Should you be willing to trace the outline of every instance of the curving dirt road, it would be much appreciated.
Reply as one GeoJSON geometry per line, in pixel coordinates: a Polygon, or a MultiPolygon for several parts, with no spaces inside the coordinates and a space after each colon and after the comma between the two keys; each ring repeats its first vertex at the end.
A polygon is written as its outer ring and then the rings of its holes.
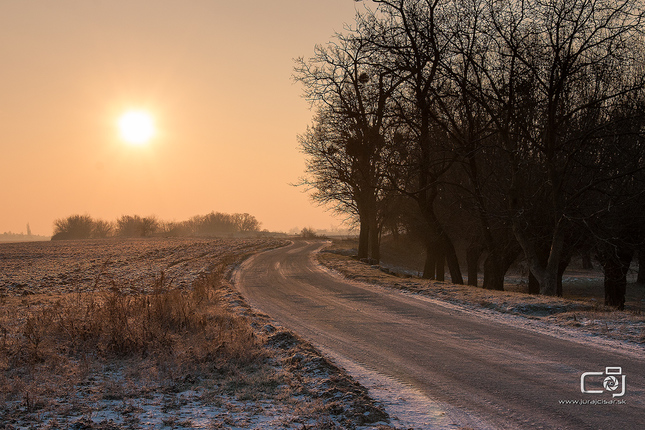
{"type": "Polygon", "coordinates": [[[326,245],[319,242],[298,242],[289,246],[258,254],[246,261],[236,273],[235,284],[252,305],[325,350],[418,389],[428,397],[445,406],[445,411],[456,426],[503,429],[630,429],[645,428],[645,360],[641,355],[621,346],[564,336],[555,337],[530,329],[507,318],[501,321],[419,296],[347,281],[314,263],[313,254],[326,245]],[[613,392],[603,388],[607,367],[620,367],[622,372],[617,378],[619,385],[613,392]],[[596,394],[581,393],[581,376],[586,372],[602,373],[585,377],[585,390],[603,391],[596,394]],[[613,397],[624,387],[625,395],[613,397]]]}

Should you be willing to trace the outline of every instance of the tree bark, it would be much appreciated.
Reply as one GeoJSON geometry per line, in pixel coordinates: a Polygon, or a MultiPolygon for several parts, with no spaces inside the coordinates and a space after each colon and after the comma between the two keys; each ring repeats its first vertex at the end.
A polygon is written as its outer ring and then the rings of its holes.
{"type": "Polygon", "coordinates": [[[444,260],[447,263],[452,283],[457,284],[464,284],[463,278],[459,264],[458,259],[454,245],[451,239],[447,235],[444,230],[442,232],[443,238],[442,242],[443,242],[442,246],[443,250],[444,260]]]}
{"type": "MultiPolygon", "coordinates": [[[[536,277],[532,274],[534,273],[529,269],[529,278],[528,282],[529,294],[536,295],[540,295],[540,284],[536,277]]],[[[538,251],[537,254],[541,265],[546,266],[549,252],[547,247],[538,251]]]]}
{"type": "Polygon", "coordinates": [[[369,223],[366,216],[360,213],[360,228],[359,235],[358,254],[358,258],[361,259],[368,258],[369,236],[369,223]]]}
{"type": "MultiPolygon", "coordinates": [[[[436,275],[438,280],[440,277],[444,278],[444,265],[447,263],[452,282],[456,284],[463,284],[463,277],[459,265],[457,254],[451,239],[446,233],[435,214],[432,206],[432,202],[436,194],[434,194],[432,200],[419,203],[421,209],[429,231],[426,246],[426,257],[433,253],[437,256],[437,267],[439,262],[441,263],[441,271],[436,267],[436,275]],[[431,253],[430,247],[436,248],[431,253]]],[[[424,278],[430,279],[434,278],[428,278],[424,273],[424,278]]],[[[426,264],[430,263],[426,260],[426,264]]]]}
{"type": "Polygon", "coordinates": [[[490,251],[484,263],[484,283],[483,287],[486,289],[504,291],[504,283],[505,275],[510,267],[516,259],[520,250],[513,246],[507,246],[501,249],[497,248],[490,251]]]}
{"type": "Polygon", "coordinates": [[[436,260],[436,280],[439,281],[445,281],[445,270],[446,256],[444,250],[440,247],[439,250],[436,260]]]}
{"type": "Polygon", "coordinates": [[[621,264],[617,260],[612,260],[605,263],[604,267],[605,275],[604,279],[605,301],[605,305],[619,308],[617,309],[624,310],[626,287],[626,277],[621,264]]]}
{"type": "Polygon", "coordinates": [[[369,258],[372,264],[379,264],[380,260],[380,232],[378,226],[377,215],[375,206],[372,211],[370,211],[368,240],[369,246],[369,258]]]}
{"type": "Polygon", "coordinates": [[[467,267],[468,285],[478,287],[478,276],[479,260],[481,256],[482,252],[482,247],[477,244],[473,244],[468,248],[466,257],[467,261],[467,267]]]}
{"type": "Polygon", "coordinates": [[[636,282],[641,285],[645,285],[645,249],[641,248],[638,252],[638,260],[639,266],[637,280],[636,282]]]}
{"type": "Polygon", "coordinates": [[[501,263],[501,260],[498,254],[494,253],[489,253],[484,262],[484,276],[483,289],[503,291],[504,289],[504,279],[506,271],[501,263]]]}
{"type": "MultiPolygon", "coordinates": [[[[558,269],[557,280],[556,295],[561,298],[563,294],[563,288],[562,279],[564,272],[570,263],[572,257],[568,256],[570,257],[564,259],[559,265],[558,269]]],[[[538,281],[535,277],[532,272],[529,271],[529,277],[528,284],[529,294],[540,294],[540,286],[538,281]]],[[[546,264],[548,257],[548,251],[541,254],[541,256],[543,263],[541,264],[546,264]]]]}
{"type": "Polygon", "coordinates": [[[553,296],[557,295],[558,287],[558,273],[563,254],[564,246],[564,238],[561,225],[556,225],[553,232],[546,264],[541,259],[536,245],[528,239],[515,218],[513,221],[513,231],[517,240],[524,252],[530,270],[539,284],[539,294],[553,296]]]}
{"type": "Polygon", "coordinates": [[[617,245],[610,251],[599,254],[598,258],[603,268],[604,274],[605,305],[618,308],[620,310],[624,310],[627,279],[626,279],[630,264],[633,257],[633,251],[624,246],[617,245]]]}
{"type": "Polygon", "coordinates": [[[538,295],[540,291],[540,286],[538,281],[535,277],[531,271],[529,271],[528,288],[528,293],[534,295],[538,295]]]}
{"type": "Polygon", "coordinates": [[[569,257],[562,260],[558,268],[557,287],[557,296],[562,298],[563,294],[563,275],[571,260],[571,256],[569,256],[569,257]]]}
{"type": "Polygon", "coordinates": [[[558,283],[557,276],[557,272],[552,270],[546,270],[543,277],[540,283],[540,295],[557,296],[557,287],[558,283]]]}
{"type": "Polygon", "coordinates": [[[426,255],[423,274],[423,279],[430,279],[434,280],[436,271],[437,261],[438,260],[436,242],[427,240],[426,245],[426,255]]]}

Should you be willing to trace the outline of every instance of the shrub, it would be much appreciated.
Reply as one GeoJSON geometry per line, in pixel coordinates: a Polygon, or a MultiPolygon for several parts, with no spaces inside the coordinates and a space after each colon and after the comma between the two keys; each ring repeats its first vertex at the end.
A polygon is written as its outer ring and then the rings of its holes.
{"type": "Polygon", "coordinates": [[[113,224],[107,221],[101,220],[95,220],[93,225],[92,236],[94,238],[104,238],[108,237],[112,235],[114,229],[113,224]]]}
{"type": "Polygon", "coordinates": [[[210,212],[212,213],[202,216],[197,216],[191,219],[195,234],[200,235],[208,235],[232,233],[236,231],[235,221],[232,215],[216,212],[210,212]]]}
{"type": "Polygon", "coordinates": [[[124,215],[117,220],[117,235],[124,237],[147,237],[156,233],[159,228],[159,222],[154,216],[146,217],[141,217],[137,215],[132,216],[124,215]]]}
{"type": "Polygon", "coordinates": [[[180,222],[160,222],[155,216],[143,217],[136,215],[123,215],[114,223],[101,220],[94,220],[88,215],[73,215],[63,219],[55,220],[54,225],[54,234],[51,240],[74,239],[105,238],[114,235],[122,237],[148,237],[159,233],[171,236],[208,236],[237,233],[255,232],[259,231],[261,223],[253,216],[246,213],[242,214],[228,214],[217,212],[211,212],[210,214],[195,216],[188,221],[180,222]]]}
{"type": "Polygon", "coordinates": [[[233,214],[229,214],[217,212],[212,212],[209,214],[195,216],[185,223],[188,229],[196,235],[211,235],[226,234],[242,232],[254,232],[259,231],[261,223],[253,216],[247,213],[241,214],[237,213],[233,214]]]}
{"type": "Polygon", "coordinates": [[[303,238],[308,239],[313,239],[318,237],[313,228],[309,227],[306,227],[301,230],[300,236],[303,238]]]}
{"type": "Polygon", "coordinates": [[[57,219],[54,223],[54,235],[52,236],[52,240],[70,239],[86,239],[91,237],[94,226],[94,220],[88,215],[73,215],[63,219],[57,219]]]}

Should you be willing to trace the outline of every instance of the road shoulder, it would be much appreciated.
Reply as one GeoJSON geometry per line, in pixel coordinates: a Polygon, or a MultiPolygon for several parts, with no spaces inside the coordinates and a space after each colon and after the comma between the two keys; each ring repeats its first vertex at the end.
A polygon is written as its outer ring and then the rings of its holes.
{"type": "Polygon", "coordinates": [[[552,334],[561,332],[583,341],[607,343],[611,345],[622,344],[627,350],[645,352],[645,315],[630,311],[617,311],[609,310],[593,302],[585,302],[554,297],[536,296],[515,292],[495,291],[464,285],[458,285],[446,282],[398,276],[379,266],[367,264],[347,255],[325,248],[316,255],[317,262],[328,270],[349,280],[419,295],[445,304],[458,306],[466,310],[498,319],[507,319],[516,324],[518,320],[552,334]]]}

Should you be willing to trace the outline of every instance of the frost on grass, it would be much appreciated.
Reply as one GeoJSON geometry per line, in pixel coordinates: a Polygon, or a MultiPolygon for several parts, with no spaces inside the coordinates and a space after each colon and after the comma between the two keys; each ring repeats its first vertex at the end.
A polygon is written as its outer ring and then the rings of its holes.
{"type": "Polygon", "coordinates": [[[280,245],[278,241],[183,240],[172,240],[89,242],[66,244],[13,245],[3,249],[3,263],[7,263],[0,282],[0,406],[0,428],[101,429],[198,428],[309,428],[330,429],[387,427],[387,416],[367,395],[365,390],[324,359],[315,349],[287,331],[273,325],[266,316],[255,314],[226,282],[224,274],[248,253],[280,245]]]}

